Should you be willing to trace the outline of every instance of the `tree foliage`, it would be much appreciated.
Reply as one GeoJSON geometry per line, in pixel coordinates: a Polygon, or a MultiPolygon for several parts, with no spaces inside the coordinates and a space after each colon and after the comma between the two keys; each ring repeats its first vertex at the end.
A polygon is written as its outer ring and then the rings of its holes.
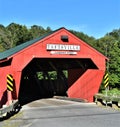
{"type": "Polygon", "coordinates": [[[45,30],[42,26],[34,25],[29,28],[28,29],[25,25],[15,24],[17,23],[13,23],[9,24],[9,25],[5,27],[2,25],[0,25],[0,51],[3,51],[11,48],[18,45],[30,40],[38,37],[43,35],[44,34],[49,32],[52,31],[50,27],[47,27],[45,30]]]}
{"type": "MultiPolygon", "coordinates": [[[[78,31],[72,30],[69,31],[79,38],[95,48],[109,58],[109,61],[107,65],[107,68],[109,72],[109,77],[110,81],[109,85],[112,87],[115,87],[120,88],[120,29],[116,29],[106,34],[105,36],[98,39],[88,36],[88,35],[78,31]]],[[[52,31],[52,29],[50,27],[44,28],[42,26],[34,25],[29,28],[24,25],[16,24],[17,23],[12,23],[7,26],[6,27],[1,24],[0,25],[0,52],[6,50],[23,43],[30,40],[38,37],[43,35],[44,34],[52,31]]],[[[52,73],[51,75],[53,75],[52,73]]]]}

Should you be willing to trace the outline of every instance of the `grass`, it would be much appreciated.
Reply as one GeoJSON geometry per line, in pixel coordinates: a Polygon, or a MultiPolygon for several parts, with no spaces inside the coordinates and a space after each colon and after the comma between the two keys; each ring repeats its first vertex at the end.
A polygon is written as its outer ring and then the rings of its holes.
{"type": "MultiPolygon", "coordinates": [[[[120,97],[120,90],[116,88],[114,88],[112,89],[107,91],[107,95],[110,96],[116,97],[120,97]]],[[[103,89],[102,94],[106,95],[106,90],[104,90],[103,89]]]]}

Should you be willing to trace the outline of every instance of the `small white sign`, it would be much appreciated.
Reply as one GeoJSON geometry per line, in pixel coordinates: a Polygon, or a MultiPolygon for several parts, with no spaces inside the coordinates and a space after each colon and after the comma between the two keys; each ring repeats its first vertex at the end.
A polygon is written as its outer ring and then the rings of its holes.
{"type": "Polygon", "coordinates": [[[62,54],[67,55],[76,55],[77,53],[78,52],[68,51],[51,51],[50,54],[60,54],[64,55],[62,54]]]}
{"type": "Polygon", "coordinates": [[[72,51],[80,51],[80,45],[70,45],[56,44],[47,44],[47,45],[46,49],[49,50],[64,50],[69,51],[67,50],[72,51]]]}

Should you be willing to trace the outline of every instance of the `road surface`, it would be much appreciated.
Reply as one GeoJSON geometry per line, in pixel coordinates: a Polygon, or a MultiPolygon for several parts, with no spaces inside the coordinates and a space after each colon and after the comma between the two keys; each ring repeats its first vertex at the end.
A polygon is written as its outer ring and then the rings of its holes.
{"type": "Polygon", "coordinates": [[[41,99],[27,104],[23,106],[19,113],[4,121],[1,121],[0,123],[0,127],[116,127],[120,126],[120,110],[115,110],[111,108],[99,107],[97,106],[93,103],[86,103],[70,101],[66,100],[63,100],[52,98],[48,99],[41,99]]]}

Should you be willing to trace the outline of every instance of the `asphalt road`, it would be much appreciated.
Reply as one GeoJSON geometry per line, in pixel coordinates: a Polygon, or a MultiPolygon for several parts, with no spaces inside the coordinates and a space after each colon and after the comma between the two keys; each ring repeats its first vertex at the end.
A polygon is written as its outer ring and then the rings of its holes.
{"type": "Polygon", "coordinates": [[[70,101],[66,100],[61,100],[52,98],[50,99],[43,99],[32,102],[23,106],[19,113],[13,116],[7,120],[3,121],[0,122],[0,127],[116,127],[120,126],[120,110],[115,110],[110,108],[100,107],[97,106],[93,103],[86,103],[70,101]]]}

